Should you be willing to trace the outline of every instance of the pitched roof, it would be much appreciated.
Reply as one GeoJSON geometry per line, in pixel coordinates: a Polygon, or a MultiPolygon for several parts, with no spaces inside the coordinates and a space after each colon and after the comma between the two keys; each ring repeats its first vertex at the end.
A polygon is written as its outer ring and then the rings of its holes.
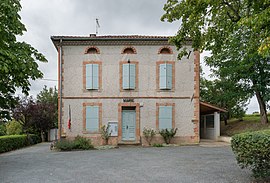
{"type": "Polygon", "coordinates": [[[53,36],[50,38],[55,39],[81,39],[79,38],[84,39],[168,39],[172,37],[173,36],[157,36],[141,35],[102,35],[98,36],[94,34],[90,34],[89,36],[53,36]]]}

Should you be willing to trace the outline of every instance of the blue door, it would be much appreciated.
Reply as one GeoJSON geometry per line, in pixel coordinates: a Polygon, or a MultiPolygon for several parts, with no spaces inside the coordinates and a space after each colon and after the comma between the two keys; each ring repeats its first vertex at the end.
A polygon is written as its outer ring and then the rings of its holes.
{"type": "Polygon", "coordinates": [[[134,141],[135,139],[136,123],[136,114],[135,110],[123,110],[122,113],[122,140],[130,141],[134,141]]]}

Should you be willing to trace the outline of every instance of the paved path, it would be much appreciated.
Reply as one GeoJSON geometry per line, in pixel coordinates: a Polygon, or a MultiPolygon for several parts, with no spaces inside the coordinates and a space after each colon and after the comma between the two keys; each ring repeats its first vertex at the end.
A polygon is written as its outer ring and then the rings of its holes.
{"type": "Polygon", "coordinates": [[[12,182],[17,183],[23,182],[27,183],[50,182],[96,182],[100,183],[105,182],[164,182],[168,183],[173,182],[193,182],[217,183],[222,182],[241,182],[246,183],[254,181],[248,170],[241,170],[236,163],[234,156],[229,146],[221,145],[217,147],[193,146],[174,147],[152,148],[130,147],[125,147],[117,149],[67,152],[50,152],[48,143],[44,143],[12,152],[5,153],[0,155],[0,183],[12,182]]]}

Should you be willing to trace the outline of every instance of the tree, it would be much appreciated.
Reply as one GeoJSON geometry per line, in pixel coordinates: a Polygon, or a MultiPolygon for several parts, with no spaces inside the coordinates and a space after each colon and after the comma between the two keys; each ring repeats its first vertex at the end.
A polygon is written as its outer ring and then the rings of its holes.
{"type": "Polygon", "coordinates": [[[55,114],[57,117],[57,113],[55,113],[55,107],[53,103],[43,103],[37,102],[32,108],[31,114],[31,118],[30,120],[33,127],[41,136],[42,142],[46,141],[45,140],[46,134],[48,131],[50,129],[55,127],[55,114]]]}
{"type": "Polygon", "coordinates": [[[48,89],[46,85],[45,85],[43,89],[37,96],[37,103],[48,104],[52,105],[54,109],[53,113],[50,115],[53,115],[53,123],[55,123],[51,126],[56,127],[57,127],[58,123],[58,93],[56,87],[53,88],[51,87],[48,89]]]}
{"type": "Polygon", "coordinates": [[[36,60],[43,62],[47,62],[46,58],[34,48],[30,45],[24,42],[17,41],[16,36],[23,35],[23,32],[26,31],[25,25],[20,22],[21,18],[18,13],[21,9],[20,0],[1,0],[0,5],[0,33],[1,37],[0,42],[0,104],[0,119],[6,118],[10,118],[9,111],[10,113],[10,109],[14,108],[16,104],[16,100],[14,97],[15,91],[16,93],[16,88],[20,88],[24,94],[27,94],[30,89],[30,79],[35,80],[43,76],[42,72],[38,69],[38,65],[36,60]]]}
{"type": "Polygon", "coordinates": [[[22,125],[18,122],[14,120],[10,121],[6,124],[6,131],[7,135],[20,135],[22,132],[22,125]]]}
{"type": "Polygon", "coordinates": [[[23,133],[34,133],[35,131],[35,129],[33,129],[32,120],[32,114],[36,112],[34,110],[35,102],[31,95],[30,97],[27,96],[22,96],[17,100],[17,104],[13,110],[12,108],[12,117],[18,122],[22,125],[22,129],[23,133]]]}
{"type": "Polygon", "coordinates": [[[232,117],[237,118],[241,118],[244,116],[246,109],[250,96],[245,94],[248,93],[239,85],[231,80],[226,80],[225,78],[212,80],[206,80],[205,78],[201,77],[200,83],[200,96],[202,101],[206,101],[216,105],[220,107],[224,108],[229,112],[222,114],[222,116],[224,120],[226,126],[227,124],[227,119],[231,118],[232,117]]]}
{"type": "MultiPolygon", "coordinates": [[[[204,0],[199,1],[187,0],[183,0],[179,2],[176,0],[168,0],[164,7],[165,13],[161,19],[171,22],[177,20],[181,20],[181,26],[176,35],[170,40],[180,49],[188,41],[192,40],[192,47],[196,50],[210,50],[213,55],[206,59],[206,63],[210,66],[216,77],[235,81],[239,85],[246,90],[247,94],[256,95],[260,107],[261,119],[261,123],[267,123],[266,106],[269,99],[268,91],[270,86],[269,79],[269,73],[270,69],[267,60],[269,61],[269,52],[270,46],[269,42],[270,22],[270,1],[266,0],[243,0],[239,1],[231,0],[218,0],[214,1],[204,0]]],[[[178,57],[181,57],[188,53],[184,47],[178,57]]]]}

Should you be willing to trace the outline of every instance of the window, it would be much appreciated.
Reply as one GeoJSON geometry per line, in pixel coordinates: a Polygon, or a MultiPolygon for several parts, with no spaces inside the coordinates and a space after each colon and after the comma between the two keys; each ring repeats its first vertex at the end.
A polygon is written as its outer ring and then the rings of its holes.
{"type": "Polygon", "coordinates": [[[167,63],[163,64],[160,64],[159,67],[159,88],[162,89],[172,89],[172,64],[168,64],[167,63]]]}
{"type": "Polygon", "coordinates": [[[136,49],[133,47],[126,47],[122,50],[122,54],[136,54],[136,49]]]}
{"type": "Polygon", "coordinates": [[[100,128],[101,124],[101,116],[102,104],[100,103],[85,103],[83,104],[84,110],[84,115],[83,113],[84,119],[83,127],[84,131],[85,132],[90,132],[88,133],[98,132],[100,128]]]}
{"type": "Polygon", "coordinates": [[[122,85],[123,89],[135,89],[135,85],[136,73],[136,65],[134,64],[123,64],[123,81],[122,85]]]}
{"type": "Polygon", "coordinates": [[[99,87],[99,65],[97,64],[86,64],[86,89],[98,89],[99,87]]]}
{"type": "Polygon", "coordinates": [[[136,90],[137,92],[138,86],[138,62],[134,61],[128,61],[130,62],[122,61],[124,62],[120,62],[120,89],[121,91],[130,90],[136,90]]]}
{"type": "Polygon", "coordinates": [[[164,46],[166,47],[161,47],[158,52],[158,54],[173,54],[173,52],[171,48],[169,47],[164,46]]]}
{"type": "Polygon", "coordinates": [[[157,118],[157,129],[159,130],[166,129],[171,129],[175,127],[175,122],[174,118],[175,112],[175,104],[173,103],[167,103],[165,104],[157,104],[157,109],[158,113],[157,118]]]}
{"type": "Polygon", "coordinates": [[[90,90],[95,91],[100,91],[102,86],[102,62],[98,61],[86,61],[84,62],[83,63],[83,84],[84,92],[86,92],[90,90]]]}
{"type": "Polygon", "coordinates": [[[85,54],[100,54],[100,52],[98,48],[93,46],[90,47],[89,47],[85,50],[85,54]]]}

